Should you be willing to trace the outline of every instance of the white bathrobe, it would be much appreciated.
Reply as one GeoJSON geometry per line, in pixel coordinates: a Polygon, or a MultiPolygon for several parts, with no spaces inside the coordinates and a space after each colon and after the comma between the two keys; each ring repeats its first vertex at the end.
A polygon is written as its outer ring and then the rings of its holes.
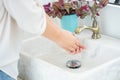
{"type": "Polygon", "coordinates": [[[27,32],[40,35],[40,34],[44,33],[44,32],[46,28],[46,19],[44,10],[42,6],[40,5],[38,0],[0,0],[0,67],[1,67],[10,63],[14,61],[19,58],[19,54],[21,46],[22,39],[24,32],[27,32]]]}

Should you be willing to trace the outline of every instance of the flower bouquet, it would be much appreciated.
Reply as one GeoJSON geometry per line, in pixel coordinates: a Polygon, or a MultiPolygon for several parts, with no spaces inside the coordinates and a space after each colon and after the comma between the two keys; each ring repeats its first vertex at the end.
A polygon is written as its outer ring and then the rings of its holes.
{"type": "MultiPolygon", "coordinates": [[[[91,15],[92,18],[96,16],[99,16],[99,10],[106,6],[106,5],[108,2],[108,0],[58,0],[58,3],[57,1],[52,3],[47,3],[49,4],[44,5],[45,10],[48,15],[53,17],[53,18],[57,17],[61,19],[61,23],[64,24],[61,26],[69,26],[70,29],[70,26],[75,28],[76,26],[77,28],[77,21],[79,20],[75,20],[75,18],[77,19],[78,17],[82,19],[84,19],[87,15],[91,15]],[[69,25],[65,25],[65,23],[72,23],[69,25]],[[67,17],[70,16],[69,18],[67,17]]],[[[73,29],[72,32],[74,31],[73,29]]]]}

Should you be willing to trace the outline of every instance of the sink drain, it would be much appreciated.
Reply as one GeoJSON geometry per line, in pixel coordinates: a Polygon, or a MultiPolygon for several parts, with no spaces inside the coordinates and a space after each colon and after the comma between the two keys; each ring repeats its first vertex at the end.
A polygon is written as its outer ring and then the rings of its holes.
{"type": "Polygon", "coordinates": [[[66,65],[67,67],[72,69],[76,69],[81,67],[81,62],[78,60],[70,60],[68,61],[67,61],[66,65]]]}

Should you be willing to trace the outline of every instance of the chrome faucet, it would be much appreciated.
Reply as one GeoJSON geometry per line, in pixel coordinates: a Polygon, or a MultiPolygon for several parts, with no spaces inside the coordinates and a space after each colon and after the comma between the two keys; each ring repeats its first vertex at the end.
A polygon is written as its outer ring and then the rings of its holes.
{"type": "Polygon", "coordinates": [[[92,37],[93,39],[97,39],[101,38],[101,36],[99,32],[99,28],[95,15],[93,18],[93,22],[92,26],[88,26],[84,25],[76,28],[75,33],[76,34],[78,34],[82,32],[83,30],[88,29],[92,31],[93,32],[92,37]]]}

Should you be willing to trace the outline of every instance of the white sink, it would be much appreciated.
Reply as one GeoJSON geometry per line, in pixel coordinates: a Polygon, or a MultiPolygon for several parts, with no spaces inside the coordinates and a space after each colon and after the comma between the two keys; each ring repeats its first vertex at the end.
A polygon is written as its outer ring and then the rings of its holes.
{"type": "Polygon", "coordinates": [[[90,33],[82,33],[82,34],[78,36],[83,44],[86,46],[86,50],[83,51],[79,54],[75,55],[71,55],[69,54],[59,47],[54,43],[42,37],[36,37],[25,41],[23,47],[23,49],[20,56],[19,65],[19,77],[24,80],[120,80],[120,40],[116,39],[106,36],[102,35],[102,38],[97,40],[95,40],[91,39],[89,34],[92,34],[90,33]],[[82,66],[78,69],[70,69],[66,67],[66,62],[70,59],[77,59],[81,61],[82,66]]]}

